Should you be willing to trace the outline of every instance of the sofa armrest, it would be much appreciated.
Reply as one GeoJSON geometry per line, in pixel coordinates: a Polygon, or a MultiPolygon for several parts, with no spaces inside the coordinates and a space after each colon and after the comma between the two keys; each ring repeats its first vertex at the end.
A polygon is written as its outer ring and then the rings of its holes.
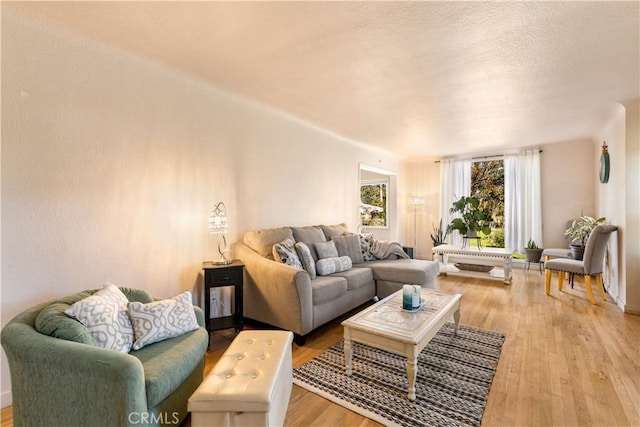
{"type": "Polygon", "coordinates": [[[147,407],[143,366],[137,358],[127,354],[52,337],[39,333],[30,325],[15,319],[2,329],[1,340],[9,362],[11,376],[14,425],[129,425],[134,423],[129,420],[129,414],[147,412],[147,407]],[[47,396],[47,399],[32,399],[34,395],[47,396]],[[78,396],[83,396],[82,402],[78,400],[78,396]]]}
{"type": "Polygon", "coordinates": [[[305,271],[265,258],[242,243],[234,243],[233,249],[235,256],[243,261],[245,268],[244,293],[244,316],[256,320],[291,331],[303,336],[312,330],[313,320],[313,311],[311,281],[309,274],[305,271]]]}
{"type": "Polygon", "coordinates": [[[196,317],[197,322],[199,326],[204,327],[205,327],[204,313],[202,309],[200,307],[196,306],[193,306],[196,317]]]}

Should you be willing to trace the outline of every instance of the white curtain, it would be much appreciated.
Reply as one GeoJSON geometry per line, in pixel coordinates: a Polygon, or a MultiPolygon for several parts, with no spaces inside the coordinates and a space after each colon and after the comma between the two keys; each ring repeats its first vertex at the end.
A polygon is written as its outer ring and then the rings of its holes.
{"type": "MultiPolygon", "coordinates": [[[[469,196],[471,192],[471,160],[460,160],[446,159],[441,161],[440,166],[440,180],[441,184],[440,201],[441,218],[443,227],[445,227],[450,223],[451,219],[449,211],[453,203],[462,196],[469,196]]],[[[448,239],[452,245],[462,245],[462,237],[455,231],[448,239]]]]}
{"type": "Polygon", "coordinates": [[[505,234],[505,247],[509,248],[522,253],[530,238],[534,240],[539,247],[543,247],[542,234],[540,169],[540,150],[528,150],[516,155],[505,156],[504,161],[505,189],[505,220],[504,224],[505,234]]]}

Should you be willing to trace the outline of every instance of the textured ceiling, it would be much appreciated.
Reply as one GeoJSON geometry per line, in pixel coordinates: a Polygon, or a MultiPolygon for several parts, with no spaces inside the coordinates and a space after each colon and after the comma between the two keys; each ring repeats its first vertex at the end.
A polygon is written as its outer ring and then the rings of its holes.
{"type": "Polygon", "coordinates": [[[355,141],[393,151],[402,156],[440,156],[494,151],[588,137],[603,123],[612,103],[640,97],[640,2],[142,2],[91,2],[2,4],[17,11],[53,21],[83,35],[186,72],[227,91],[241,95],[355,141]]]}

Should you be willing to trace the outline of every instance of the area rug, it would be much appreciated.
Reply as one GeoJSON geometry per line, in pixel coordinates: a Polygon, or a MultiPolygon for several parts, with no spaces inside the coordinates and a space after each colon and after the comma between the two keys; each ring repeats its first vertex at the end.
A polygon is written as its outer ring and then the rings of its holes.
{"type": "Polygon", "coordinates": [[[476,426],[480,425],[487,398],[505,337],[499,333],[460,325],[457,335],[453,336],[453,324],[447,323],[419,355],[416,385],[416,401],[410,401],[407,397],[406,358],[358,343],[353,343],[352,376],[346,376],[342,341],[293,371],[294,383],[299,386],[375,421],[388,426],[476,426]]]}

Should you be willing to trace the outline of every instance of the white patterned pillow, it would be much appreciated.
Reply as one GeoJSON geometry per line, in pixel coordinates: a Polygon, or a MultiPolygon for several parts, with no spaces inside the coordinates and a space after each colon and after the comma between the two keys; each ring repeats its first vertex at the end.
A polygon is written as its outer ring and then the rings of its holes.
{"type": "Polygon", "coordinates": [[[275,260],[286,264],[299,269],[303,269],[303,265],[298,257],[296,250],[294,246],[294,242],[291,238],[287,238],[280,242],[276,243],[273,247],[273,255],[275,260]]]}
{"type": "Polygon", "coordinates": [[[316,273],[315,262],[310,251],[310,248],[303,242],[297,242],[294,246],[296,250],[298,256],[302,264],[304,269],[309,273],[311,279],[315,278],[317,274],[316,273]]]}
{"type": "Polygon", "coordinates": [[[374,241],[376,240],[373,234],[359,234],[360,244],[362,256],[363,261],[369,261],[376,260],[376,256],[372,255],[370,251],[374,241]]]}
{"type": "Polygon", "coordinates": [[[347,256],[338,257],[326,258],[321,259],[316,262],[316,268],[317,274],[321,276],[328,275],[334,273],[346,271],[352,268],[352,263],[351,259],[347,256]]]}
{"type": "Polygon", "coordinates": [[[137,351],[146,345],[181,335],[199,328],[193,307],[191,294],[188,290],[173,298],[144,304],[139,302],[130,302],[128,306],[129,314],[135,335],[135,341],[132,348],[137,351]]]}
{"type": "Polygon", "coordinates": [[[125,353],[129,352],[132,346],[134,337],[132,325],[126,311],[128,299],[117,286],[107,282],[104,287],[93,295],[78,301],[64,312],[82,323],[100,347],[125,353]]]}

